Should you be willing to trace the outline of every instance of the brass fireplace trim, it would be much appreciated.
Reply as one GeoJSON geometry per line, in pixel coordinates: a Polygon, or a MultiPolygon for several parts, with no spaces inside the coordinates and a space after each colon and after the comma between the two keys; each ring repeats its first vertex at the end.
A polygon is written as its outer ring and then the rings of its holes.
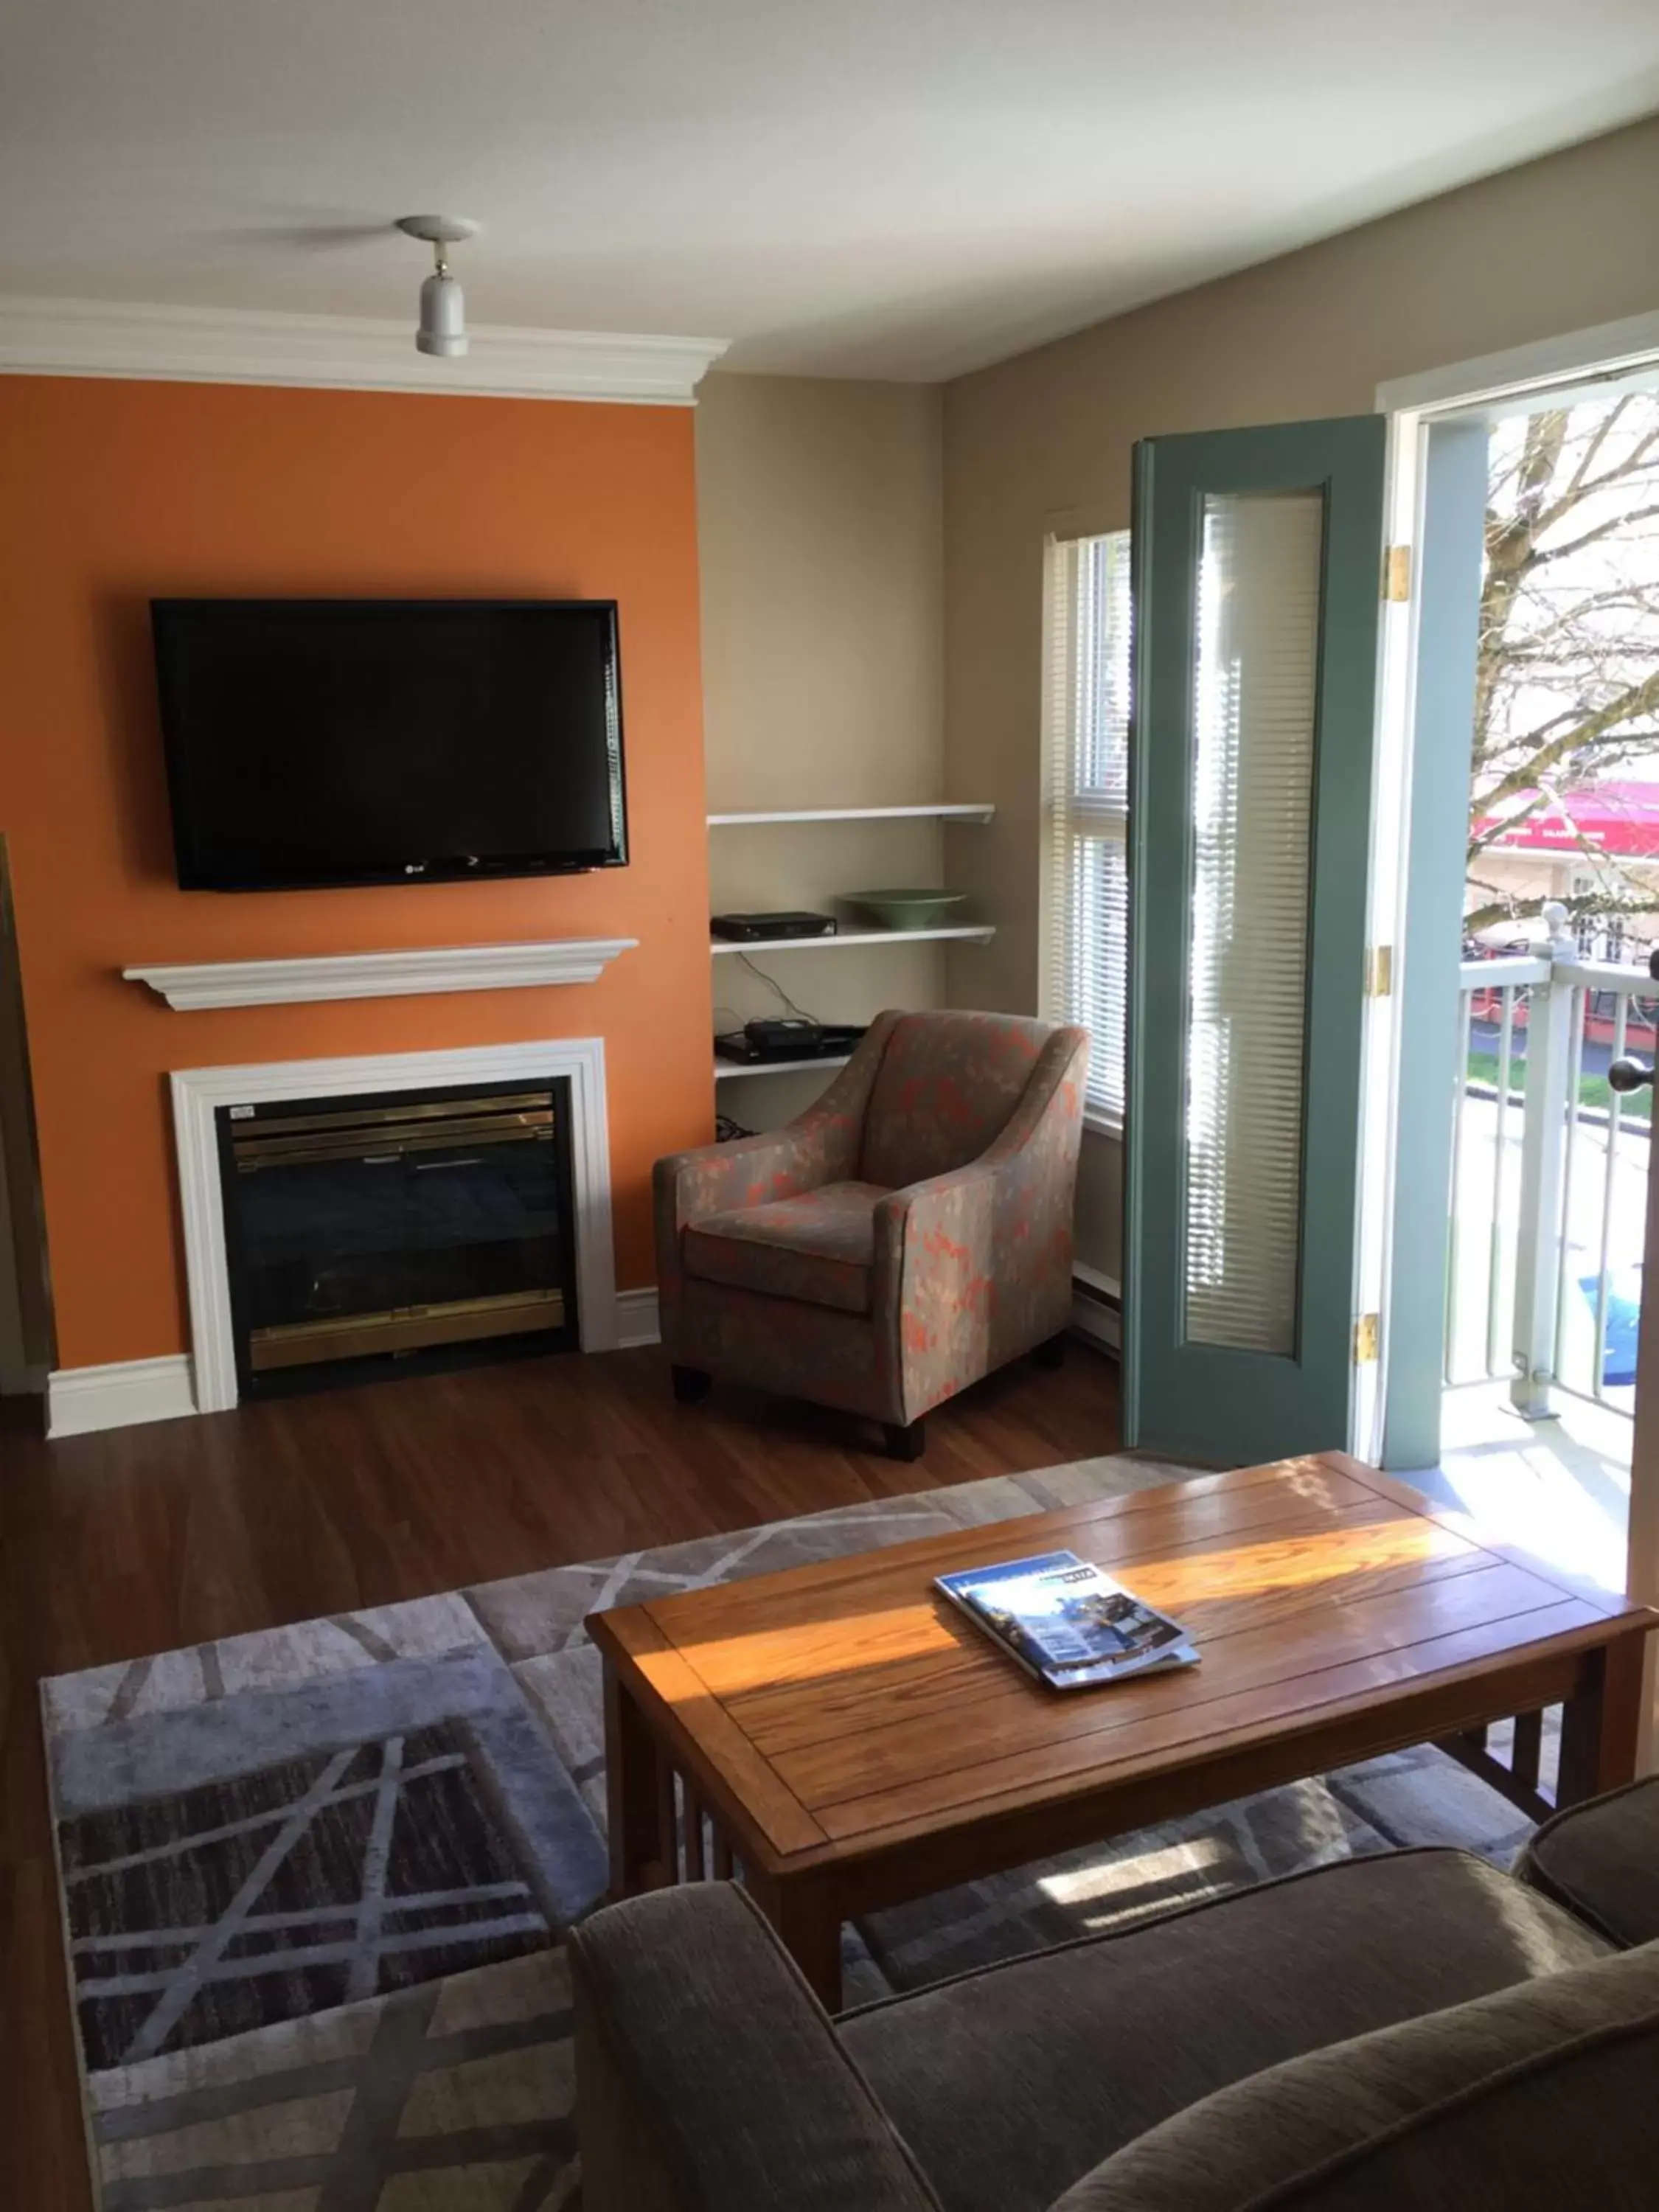
{"type": "Polygon", "coordinates": [[[556,1119],[554,1108],[545,1100],[523,1107],[516,1102],[468,1102],[459,1109],[444,1109],[439,1119],[433,1109],[386,1109],[354,1117],[321,1117],[335,1126],[292,1134],[301,1117],[258,1128],[246,1125],[232,1132],[230,1152],[240,1172],[266,1167],[337,1160],[392,1160],[408,1153],[526,1140],[552,1141],[556,1119]]]}
{"type": "Polygon", "coordinates": [[[366,1105],[319,1114],[269,1114],[263,1121],[257,1120],[258,1108],[244,1121],[232,1122],[234,1133],[258,1131],[262,1134],[277,1130],[296,1133],[347,1127],[385,1126],[388,1123],[551,1108],[554,1096],[550,1085],[523,1091],[490,1096],[453,1097],[446,1095],[442,1099],[376,1107],[366,1105]]]}
{"type": "Polygon", "coordinates": [[[555,1329],[565,1322],[565,1298],[559,1289],[533,1289],[490,1297],[270,1326],[249,1331],[249,1364],[255,1373],[298,1365],[555,1329]]]}

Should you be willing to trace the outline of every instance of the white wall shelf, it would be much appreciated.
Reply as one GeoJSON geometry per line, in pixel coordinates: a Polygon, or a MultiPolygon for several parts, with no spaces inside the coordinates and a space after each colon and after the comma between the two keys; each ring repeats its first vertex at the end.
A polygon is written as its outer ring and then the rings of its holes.
{"type": "Polygon", "coordinates": [[[715,955],[773,953],[927,941],[989,942],[996,933],[993,925],[962,925],[927,928],[843,931],[835,935],[748,940],[711,939],[711,951],[715,955]]]}
{"type": "Polygon", "coordinates": [[[125,968],[125,979],[148,986],[176,1011],[191,1011],[260,1005],[592,982],[622,953],[636,946],[636,939],[570,939],[559,940],[402,950],[356,954],[125,968]]]}
{"type": "MultiPolygon", "coordinates": [[[[725,828],[873,823],[905,820],[984,824],[993,820],[996,810],[992,803],[939,801],[935,803],[709,812],[706,818],[709,831],[725,828]]],[[[930,927],[844,929],[831,936],[766,939],[744,941],[712,938],[710,952],[716,957],[896,945],[931,942],[988,943],[996,933],[992,925],[959,923],[930,927]]],[[[846,1064],[846,1056],[804,1058],[750,1064],[724,1061],[716,1054],[713,1072],[716,1085],[735,1079],[817,1072],[828,1079],[846,1064]]]]}
{"type": "Polygon", "coordinates": [[[727,1061],[716,1056],[714,1069],[716,1082],[734,1079],[834,1070],[845,1066],[850,1055],[826,1055],[771,1062],[744,1063],[727,1061]]]}
{"type": "Polygon", "coordinates": [[[939,819],[985,823],[994,817],[994,805],[988,803],[939,803],[885,806],[750,811],[710,814],[706,817],[708,828],[900,819],[939,819]]]}

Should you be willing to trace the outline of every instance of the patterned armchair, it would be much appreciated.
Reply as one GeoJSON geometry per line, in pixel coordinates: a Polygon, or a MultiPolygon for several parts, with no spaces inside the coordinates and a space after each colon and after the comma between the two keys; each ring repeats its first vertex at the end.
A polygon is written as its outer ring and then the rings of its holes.
{"type": "Polygon", "coordinates": [[[1055,1358],[1072,1301],[1073,1215],[1088,1042],[1082,1030],[980,1012],[882,1013],[826,1094],[812,1109],[778,1132],[672,1156],[655,1164],[655,1206],[662,1331],[682,1401],[700,1399],[716,1376],[791,1394],[881,1421],[895,1457],[919,1456],[927,1411],[1022,1352],[1046,1346],[1055,1358]]]}

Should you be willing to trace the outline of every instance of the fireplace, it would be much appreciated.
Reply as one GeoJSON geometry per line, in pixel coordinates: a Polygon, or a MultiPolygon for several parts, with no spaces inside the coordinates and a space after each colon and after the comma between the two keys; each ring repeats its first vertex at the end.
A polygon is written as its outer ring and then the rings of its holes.
{"type": "Polygon", "coordinates": [[[568,1349],[579,1341],[569,1080],[564,1077],[220,1104],[214,1112],[238,1394],[245,1400],[325,1384],[568,1349]]]}

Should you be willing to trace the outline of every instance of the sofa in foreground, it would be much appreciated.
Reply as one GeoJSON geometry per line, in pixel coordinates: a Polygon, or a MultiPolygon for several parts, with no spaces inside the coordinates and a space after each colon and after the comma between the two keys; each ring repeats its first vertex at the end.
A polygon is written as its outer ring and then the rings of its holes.
{"type": "Polygon", "coordinates": [[[1371,2212],[1456,2207],[1459,2212],[1648,2212],[1659,2203],[1659,1778],[1559,1814],[1537,1834],[1513,1876],[1460,1850],[1425,1849],[1345,1862],[954,1979],[830,2020],[743,1891],[723,1882],[665,1889],[602,1911],[571,1935],[585,2212],[1371,2212]]]}

